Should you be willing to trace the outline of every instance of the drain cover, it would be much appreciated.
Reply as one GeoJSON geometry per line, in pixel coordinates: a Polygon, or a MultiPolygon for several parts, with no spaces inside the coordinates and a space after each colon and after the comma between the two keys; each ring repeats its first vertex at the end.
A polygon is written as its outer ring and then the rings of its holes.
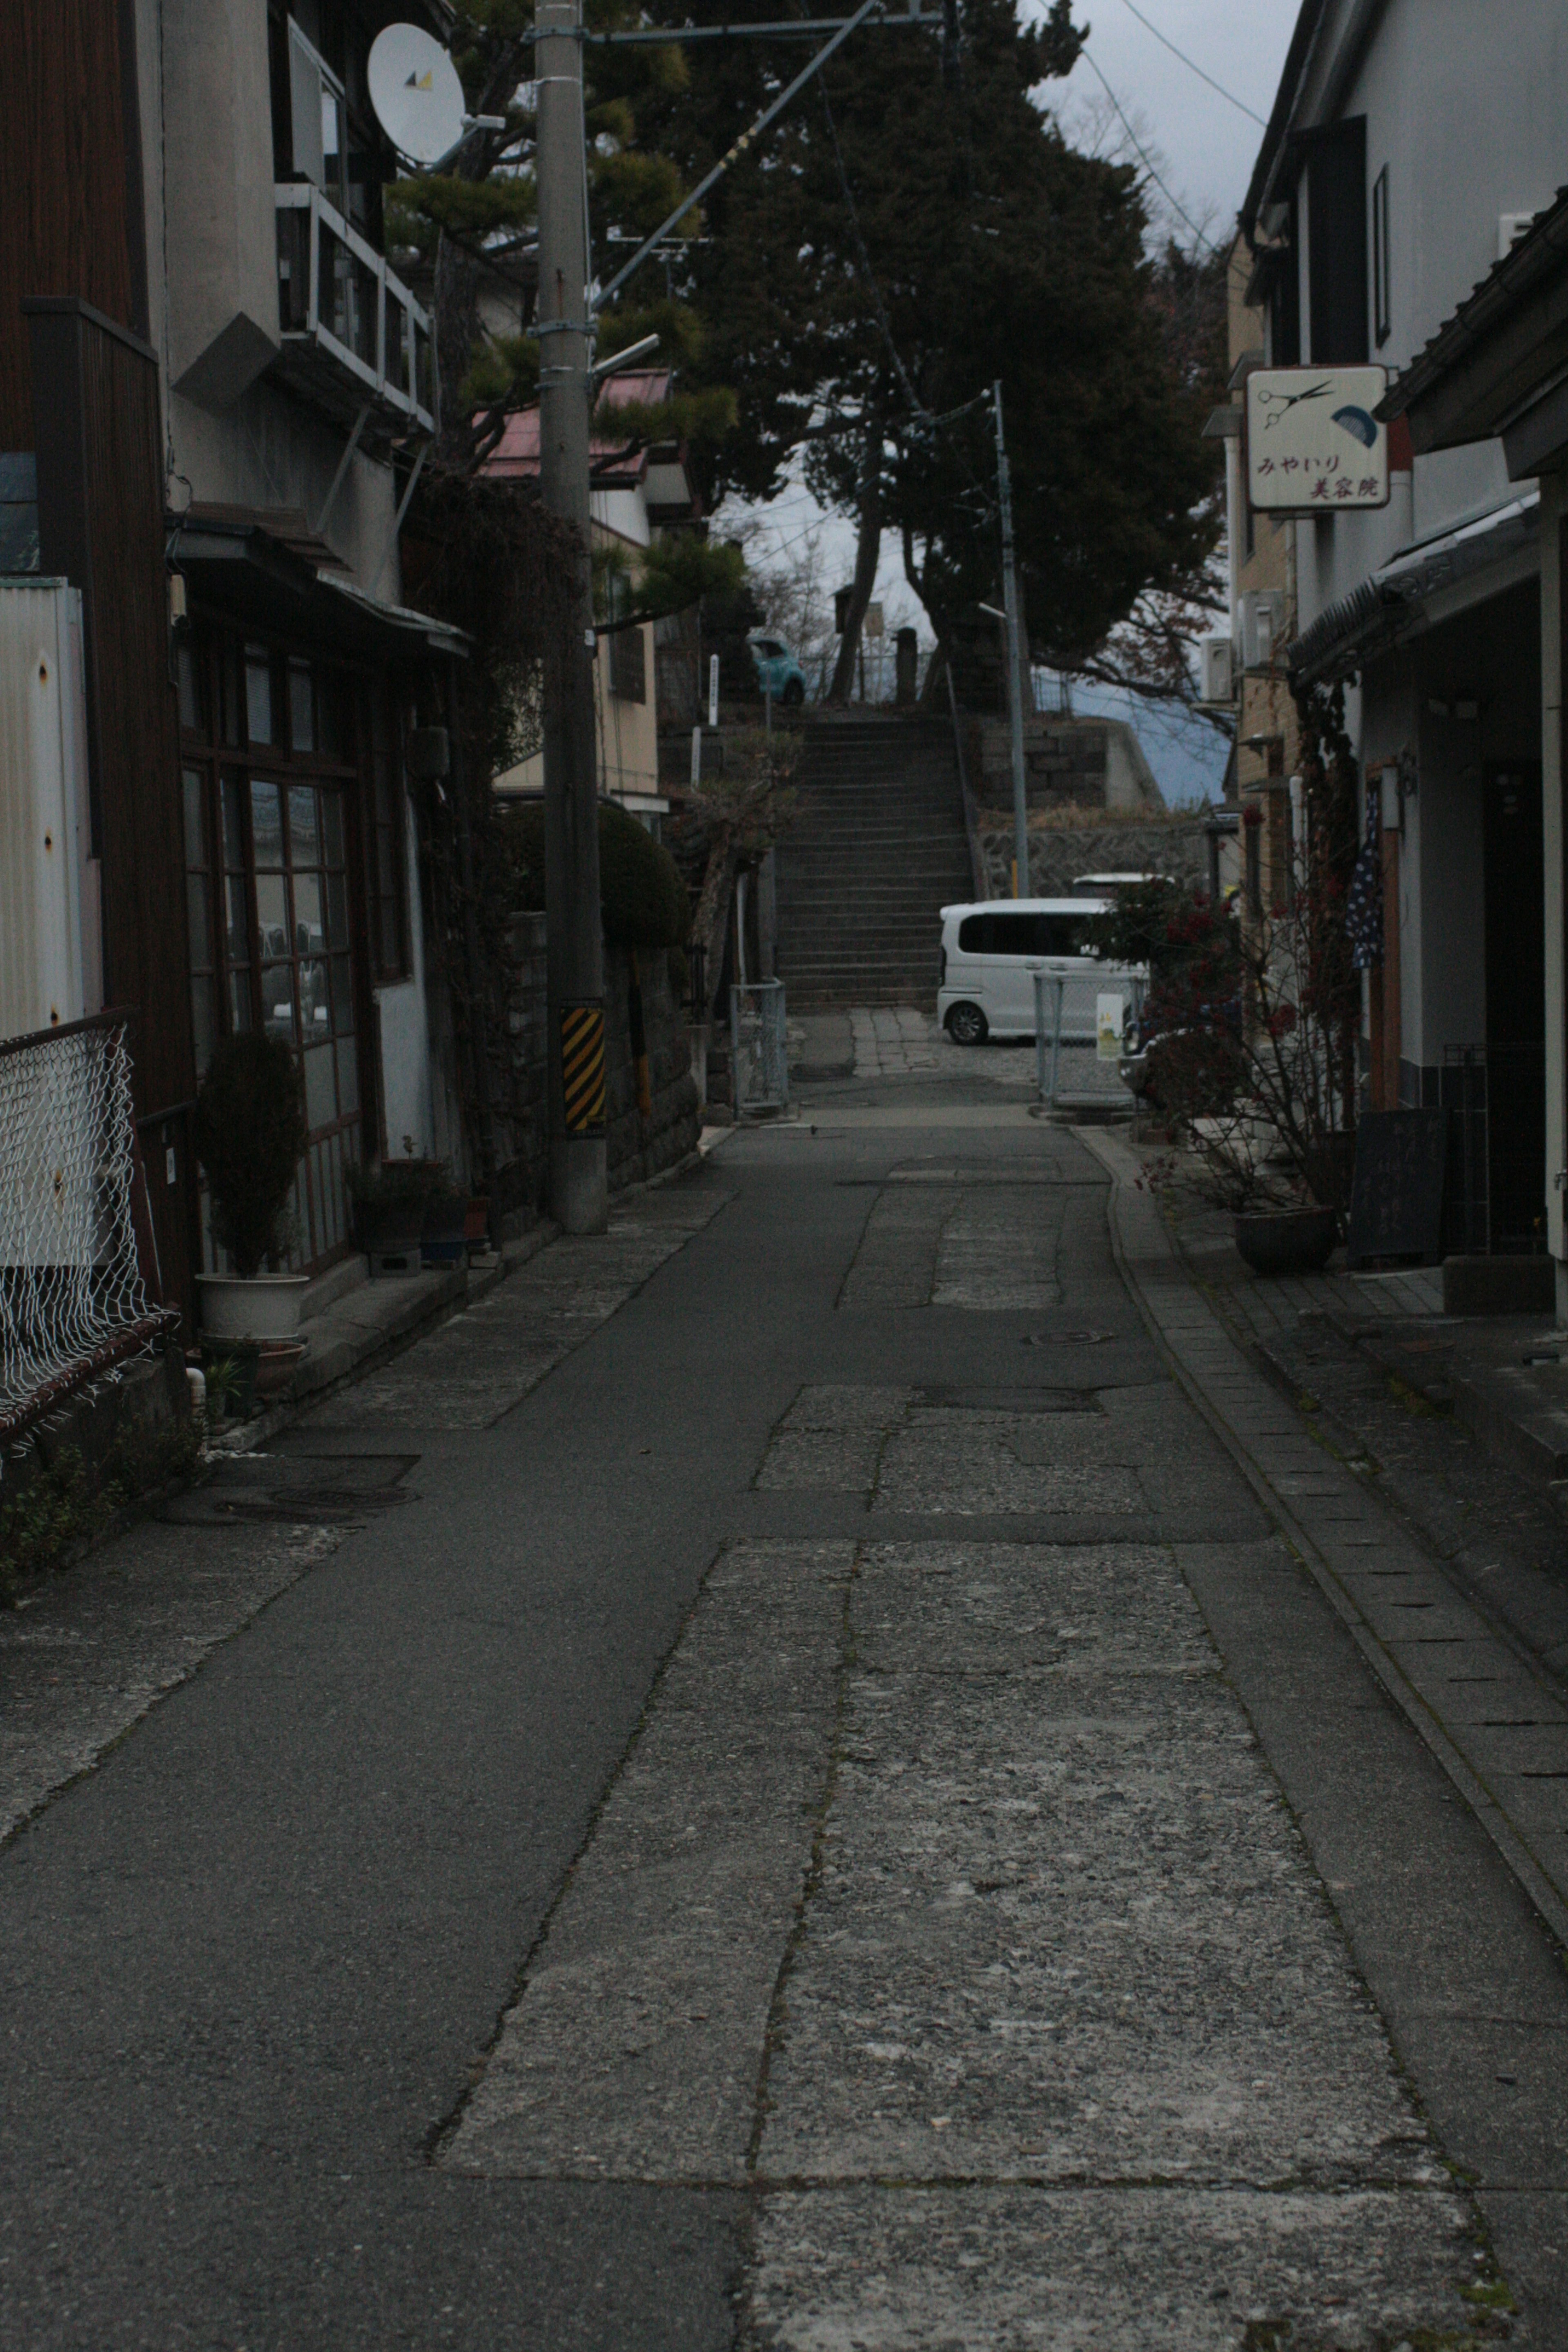
{"type": "Polygon", "coordinates": [[[285,1455],[254,1454],[221,1460],[203,1484],[171,1501],[162,1516],[179,1524],[276,1523],[332,1525],[353,1523],[414,1499],[401,1483],[420,1458],[416,1454],[285,1455]]]}

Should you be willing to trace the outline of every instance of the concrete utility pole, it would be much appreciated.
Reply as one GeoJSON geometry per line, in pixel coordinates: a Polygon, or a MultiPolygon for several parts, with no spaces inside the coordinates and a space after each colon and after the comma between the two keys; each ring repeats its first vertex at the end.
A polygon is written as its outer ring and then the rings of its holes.
{"type": "Polygon", "coordinates": [[[542,340],[540,404],[542,496],[546,509],[572,525],[582,544],[582,561],[555,680],[545,685],[543,739],[548,965],[550,1192],[552,1214],[569,1234],[602,1233],[608,1223],[603,945],[599,871],[595,753],[595,645],[590,529],[590,378],[581,0],[538,0],[536,52],[539,285],[537,332],[542,340]]]}
{"type": "Polygon", "coordinates": [[[993,385],[1003,549],[1004,600],[1008,646],[1010,731],[1015,824],[1016,895],[1023,898],[1030,896],[1024,730],[1024,666],[1021,616],[1015,552],[1009,464],[1005,445],[1001,381],[993,385]]]}

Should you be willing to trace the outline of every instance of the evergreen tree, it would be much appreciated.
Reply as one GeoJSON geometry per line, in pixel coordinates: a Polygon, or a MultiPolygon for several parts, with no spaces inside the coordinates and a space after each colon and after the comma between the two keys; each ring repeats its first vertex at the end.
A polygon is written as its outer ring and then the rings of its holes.
{"type": "MultiPolygon", "coordinates": [[[[1037,27],[1021,26],[1012,0],[950,0],[948,35],[871,25],[856,34],[775,128],[714,190],[681,281],[708,327],[703,366],[735,391],[740,430],[706,452],[708,490],[767,497],[797,455],[813,490],[858,523],[856,588],[835,687],[845,691],[884,530],[900,534],[908,576],[945,646],[964,609],[998,593],[994,453],[984,409],[934,425],[1003,383],[1028,634],[1038,653],[1069,660],[1096,646],[1144,593],[1189,576],[1213,541],[1212,454],[1198,438],[1197,401],[1165,352],[1136,177],[1131,169],[1074,153],[1037,100],[1042,83],[1070,68],[1083,40],[1062,0],[1037,27]]],[[[685,83],[664,91],[649,110],[653,134],[689,180],[731,146],[751,114],[801,61],[799,45],[692,43],[685,83]]],[[[731,20],[735,8],[696,0],[694,21],[731,20]]]]}

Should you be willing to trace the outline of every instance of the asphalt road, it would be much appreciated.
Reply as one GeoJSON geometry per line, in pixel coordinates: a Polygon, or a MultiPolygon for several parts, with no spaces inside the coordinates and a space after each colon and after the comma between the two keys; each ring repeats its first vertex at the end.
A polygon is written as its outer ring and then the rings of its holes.
{"type": "Polygon", "coordinates": [[[1299,2342],[1371,2344],[1374,2328],[1490,2324],[1504,2294],[1487,2253],[1490,2228],[1526,2307],[1515,2341],[1558,2343],[1561,2145],[1512,2140],[1506,2089],[1461,2084],[1501,2197],[1478,2208],[1453,2176],[1430,2085],[1388,2036],[1404,1951],[1422,1957],[1440,1874],[1466,1873],[1500,2011],[1527,2004],[1547,2065],[1568,2022],[1561,1962],[1495,1854],[1274,1539],[1266,1515],[1170,1380],[1110,1261],[1099,1165],[984,1087],[828,1087],[801,1124],[733,1138],[673,1196],[684,1244],[525,1394],[507,1381],[504,1319],[411,1350],[383,1412],[350,1391],[279,1443],[307,1490],[393,1483],[406,1500],[342,1520],[331,1550],[289,1518],[146,1530],[51,1601],[62,1648],[113,1580],[164,1571],[249,1595],[235,1630],[0,1851],[0,1967],[8,2060],[0,2091],[0,2339],[26,2347],[680,2347],[1258,2344],[1291,2315],[1299,2342]],[[1397,1870],[1401,1934],[1348,1939],[1332,1889],[1348,1853],[1360,1871],[1397,1870]]]}

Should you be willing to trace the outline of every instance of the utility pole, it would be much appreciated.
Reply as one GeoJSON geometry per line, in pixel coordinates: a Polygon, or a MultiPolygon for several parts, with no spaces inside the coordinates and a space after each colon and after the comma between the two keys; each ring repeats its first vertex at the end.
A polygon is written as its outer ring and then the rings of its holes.
{"type": "Polygon", "coordinates": [[[563,644],[548,659],[558,666],[555,692],[545,688],[543,730],[549,1047],[548,1095],[551,1212],[568,1234],[603,1233],[608,1223],[604,980],[595,761],[595,646],[590,526],[590,373],[583,94],[582,0],[538,0],[536,48],[539,290],[541,479],[543,507],[573,526],[582,551],[563,644]]]}
{"type": "Polygon", "coordinates": [[[1030,894],[1024,730],[1024,666],[1021,617],[1015,551],[1009,464],[1005,445],[1001,381],[993,385],[1003,549],[1004,600],[1008,648],[1010,733],[1015,826],[1016,897],[1027,898],[1030,894]]]}

